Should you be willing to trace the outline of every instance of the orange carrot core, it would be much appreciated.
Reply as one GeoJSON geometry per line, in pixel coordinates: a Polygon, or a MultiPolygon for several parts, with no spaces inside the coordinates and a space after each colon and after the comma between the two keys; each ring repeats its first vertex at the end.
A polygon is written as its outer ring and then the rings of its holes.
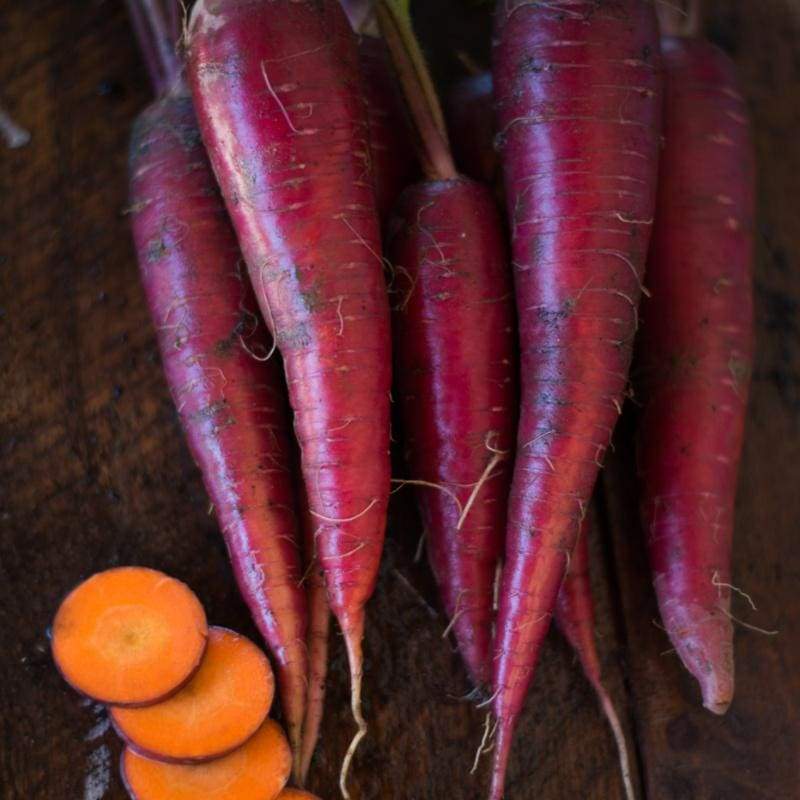
{"type": "Polygon", "coordinates": [[[189,679],[200,664],[206,646],[207,625],[204,611],[196,596],[185,584],[158,571],[141,567],[121,567],[99,573],[84,581],[67,596],[59,608],[53,624],[52,651],[56,664],[66,680],[78,691],[103,702],[122,705],[143,705],[159,701],[173,693],[189,679]]]}
{"type": "Polygon", "coordinates": [[[274,677],[267,658],[259,648],[246,638],[224,628],[212,627],[209,631],[208,647],[200,667],[189,683],[166,701],[144,708],[111,708],[112,719],[119,733],[135,750],[158,759],[176,761],[203,761],[222,756],[239,747],[257,731],[267,716],[274,696],[274,677]]]}

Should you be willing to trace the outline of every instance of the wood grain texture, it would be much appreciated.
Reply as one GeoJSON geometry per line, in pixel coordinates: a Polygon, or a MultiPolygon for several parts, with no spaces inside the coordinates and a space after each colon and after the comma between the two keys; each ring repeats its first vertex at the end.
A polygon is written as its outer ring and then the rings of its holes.
{"type": "MultiPolygon", "coordinates": [[[[117,0],[0,0],[0,101],[34,135],[28,148],[0,152],[0,741],[0,797],[4,800],[117,800],[126,796],[117,774],[119,748],[102,709],[78,698],[57,676],[49,656],[47,629],[61,595],[89,573],[120,563],[156,566],[188,582],[198,593],[212,621],[257,637],[237,592],[202,486],[183,442],[160,369],[125,218],[127,136],[133,117],[149,100],[149,89],[117,0]]],[[[600,647],[608,685],[634,742],[643,795],[653,800],[800,799],[800,554],[795,535],[800,509],[800,209],[800,0],[716,0],[708,3],[708,32],[736,57],[755,116],[760,175],[757,283],[758,348],[753,398],[738,505],[734,582],[755,598],[757,613],[737,599],[734,613],[750,624],[781,631],[771,638],[741,627],[737,635],[737,697],[727,717],[718,720],[700,709],[696,687],[670,654],[666,637],[652,622],[656,615],[635,511],[628,418],[619,430],[617,450],[604,476],[600,534],[592,546],[600,647]]],[[[459,699],[469,690],[465,672],[442,633],[445,627],[427,567],[413,562],[420,529],[408,497],[399,492],[393,503],[390,540],[369,617],[365,703],[371,729],[356,762],[352,785],[359,800],[478,800],[486,784],[486,764],[469,776],[486,713],[459,699]]],[[[613,741],[573,658],[560,638],[552,633],[522,722],[510,769],[508,797],[515,800],[622,797],[613,741]]],[[[460,47],[486,54],[486,9],[466,10],[461,0],[418,3],[439,76],[454,72],[460,47]],[[458,20],[442,43],[443,19],[458,20]]],[[[351,735],[344,650],[337,635],[333,643],[332,683],[312,787],[325,798],[335,798],[339,762],[351,735]]]]}

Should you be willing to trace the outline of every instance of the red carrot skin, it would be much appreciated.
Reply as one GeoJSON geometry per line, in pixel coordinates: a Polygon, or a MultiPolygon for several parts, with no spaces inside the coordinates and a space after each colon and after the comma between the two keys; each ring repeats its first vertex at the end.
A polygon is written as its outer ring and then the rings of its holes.
{"type": "Polygon", "coordinates": [[[241,257],[202,145],[187,87],[179,77],[165,95],[141,114],[135,125],[131,145],[131,218],[144,288],[157,333],[164,369],[193,457],[199,466],[228,548],[238,587],[275,659],[284,713],[295,752],[299,752],[301,724],[305,710],[307,663],[305,646],[307,610],[302,589],[290,461],[289,423],[280,368],[275,360],[262,360],[272,345],[239,262],[241,257]]]}
{"type": "MultiPolygon", "coordinates": [[[[591,527],[589,518],[585,517],[556,602],[555,613],[556,623],[575,653],[607,719],[619,752],[620,766],[626,797],[631,800],[635,797],[631,776],[625,734],[613,704],[601,680],[600,662],[595,644],[594,604],[589,576],[589,554],[588,539],[591,527]]],[[[492,111],[492,76],[489,71],[471,75],[456,84],[450,93],[450,120],[457,120],[451,126],[455,151],[461,153],[462,165],[468,174],[491,181],[497,172],[497,155],[494,150],[494,123],[492,111]]]]}
{"type": "MultiPolygon", "coordinates": [[[[350,7],[344,1],[342,4],[358,34],[359,62],[368,123],[373,181],[378,215],[384,226],[400,192],[407,186],[415,168],[414,154],[395,81],[384,42],[373,34],[370,23],[372,2],[359,1],[350,7]]],[[[305,781],[316,746],[324,710],[330,618],[324,581],[318,566],[312,566],[306,581],[309,604],[309,688],[301,762],[301,780],[305,781]]],[[[306,539],[306,553],[314,554],[313,542],[306,539]]],[[[313,517],[307,520],[313,524],[313,517]]]]}
{"type": "Polygon", "coordinates": [[[315,549],[315,532],[317,524],[308,511],[307,500],[302,492],[301,497],[306,568],[305,578],[309,610],[309,622],[307,640],[309,667],[308,700],[304,724],[299,774],[299,783],[305,784],[318,739],[324,711],[331,616],[327,598],[324,577],[315,549]]]}
{"type": "Polygon", "coordinates": [[[380,2],[377,7],[378,20],[393,59],[417,135],[427,179],[404,191],[391,223],[388,250],[395,273],[396,308],[394,313],[397,385],[407,458],[417,490],[428,540],[428,552],[447,616],[476,688],[486,687],[490,681],[494,581],[504,535],[517,402],[515,344],[511,276],[502,223],[490,188],[458,175],[453,162],[441,109],[405,7],[400,2],[380,2]]]}
{"type": "Polygon", "coordinates": [[[380,220],[385,224],[400,194],[413,179],[415,170],[414,150],[402,105],[402,100],[385,43],[380,36],[374,12],[375,0],[339,0],[358,38],[361,79],[366,104],[376,201],[380,220]]]}
{"type": "MultiPolygon", "coordinates": [[[[137,119],[132,136],[130,164],[131,217],[142,280],[157,333],[163,366],[192,454],[200,468],[224,536],[239,589],[275,659],[282,705],[294,752],[299,753],[301,724],[305,711],[308,664],[305,646],[307,607],[300,585],[301,574],[291,470],[291,450],[284,384],[277,361],[264,360],[272,341],[258,314],[255,298],[241,267],[241,255],[203,147],[189,91],[175,63],[166,56],[160,72],[171,86],[137,119]]],[[[139,16],[145,26],[157,27],[158,15],[144,13],[139,16]]],[[[143,37],[149,28],[138,26],[143,37]]]]}
{"type": "Polygon", "coordinates": [[[195,5],[189,25],[190,77],[204,139],[246,259],[261,308],[283,356],[311,515],[317,520],[316,547],[325,578],[329,604],[343,631],[351,668],[353,713],[360,728],[345,764],[365,731],[360,702],[365,605],[374,588],[383,541],[389,492],[389,400],[391,363],[388,303],[382,271],[380,237],[371,177],[367,124],[359,87],[357,48],[345,15],[335,0],[278,0],[262,3],[251,0],[202,0],[195,5]]]}
{"type": "Polygon", "coordinates": [[[359,38],[359,52],[362,83],[367,109],[370,143],[377,207],[381,221],[387,221],[400,194],[416,175],[414,151],[401,103],[400,95],[392,70],[388,52],[382,38],[365,34],[359,38]]]}
{"type": "Polygon", "coordinates": [[[510,214],[522,357],[522,401],[495,644],[493,709],[498,721],[491,790],[492,800],[501,798],[511,740],[581,521],[624,397],[654,204],[661,100],[657,25],[652,7],[643,0],[555,0],[546,4],[520,0],[505,0],[497,6],[494,81],[507,202],[510,214]]]}
{"type": "Polygon", "coordinates": [[[475,686],[488,687],[491,677],[492,602],[495,573],[504,537],[517,399],[513,303],[510,271],[500,218],[490,189],[470,179],[459,178],[419,183],[404,192],[391,226],[390,259],[397,270],[398,307],[394,316],[398,398],[401,406],[407,457],[412,478],[441,487],[419,486],[417,491],[428,540],[428,553],[447,615],[475,686]]]}
{"type": "Polygon", "coordinates": [[[591,533],[591,525],[588,516],[584,521],[563,582],[559,592],[555,609],[555,619],[557,626],[579,658],[584,674],[596,693],[597,698],[614,736],[619,756],[621,772],[626,798],[634,800],[635,796],[624,732],[615,708],[602,682],[600,662],[595,643],[595,615],[590,580],[588,538],[591,533]]]}
{"type": "Polygon", "coordinates": [[[665,143],[648,280],[653,297],[644,304],[640,354],[644,407],[640,422],[638,453],[642,514],[662,622],[683,663],[699,682],[705,707],[719,715],[727,710],[734,692],[733,635],[730,613],[730,557],[737,475],[742,443],[753,349],[752,284],[752,242],[754,219],[754,168],[747,109],[739,90],[734,65],[719,49],[699,40],[668,38],[663,44],[666,79],[665,143]]]}
{"type": "MultiPolygon", "coordinates": [[[[634,793],[624,732],[612,702],[602,683],[600,663],[595,643],[595,615],[590,581],[588,539],[591,532],[591,523],[588,515],[584,520],[562,584],[558,594],[555,610],[555,622],[578,657],[585,675],[594,689],[614,735],[620,758],[621,771],[627,799],[634,800],[634,793]]],[[[496,174],[498,160],[493,147],[494,129],[491,101],[493,92],[491,73],[485,72],[471,75],[456,84],[450,94],[450,119],[457,121],[452,124],[454,148],[461,153],[462,165],[468,174],[491,181],[496,174]]]]}
{"type": "Polygon", "coordinates": [[[447,119],[457,165],[464,173],[477,180],[493,185],[498,177],[498,159],[494,147],[495,125],[493,103],[492,75],[488,70],[459,79],[449,90],[446,106],[447,119]]]}

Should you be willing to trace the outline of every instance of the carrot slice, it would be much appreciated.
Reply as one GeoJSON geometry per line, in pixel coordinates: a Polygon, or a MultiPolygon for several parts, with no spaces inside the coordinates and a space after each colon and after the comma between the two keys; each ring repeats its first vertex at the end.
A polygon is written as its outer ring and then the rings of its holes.
{"type": "Polygon", "coordinates": [[[144,705],[160,701],[176,691],[188,681],[199,666],[206,646],[207,628],[205,613],[198,599],[185,584],[158,571],[142,567],[120,567],[97,573],[79,585],[66,597],[57,611],[52,630],[52,651],[56,665],[67,682],[80,692],[101,702],[120,705],[144,705]]]}
{"type": "Polygon", "coordinates": [[[225,757],[201,764],[179,765],[152,760],[138,754],[130,748],[126,748],[122,757],[122,776],[132,800],[257,800],[273,800],[287,783],[292,764],[292,756],[288,742],[279,725],[268,719],[257,732],[241,747],[225,757]]]}
{"type": "Polygon", "coordinates": [[[177,762],[205,761],[225,755],[240,746],[257,731],[266,718],[273,700],[275,686],[272,670],[264,653],[247,638],[221,627],[213,627],[209,629],[208,645],[200,667],[190,682],[166,701],[143,708],[110,708],[110,715],[119,734],[132,748],[155,759],[177,762]]]}
{"type": "Polygon", "coordinates": [[[291,788],[282,791],[275,800],[321,800],[317,796],[305,791],[291,788]]]}

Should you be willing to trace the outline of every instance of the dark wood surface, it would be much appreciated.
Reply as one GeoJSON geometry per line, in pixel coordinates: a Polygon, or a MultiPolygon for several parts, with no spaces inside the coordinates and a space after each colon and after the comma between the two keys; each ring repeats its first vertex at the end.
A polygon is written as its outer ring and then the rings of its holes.
{"type": "MultiPolygon", "coordinates": [[[[125,219],[127,137],[132,119],[150,98],[119,0],[0,0],[0,100],[33,134],[29,147],[0,154],[0,797],[10,800],[96,800],[126,797],[116,772],[119,748],[102,709],[80,699],[59,679],[49,657],[47,633],[51,617],[64,591],[94,571],[127,562],[156,566],[185,580],[199,593],[211,620],[256,635],[239,598],[198,475],[183,444],[160,369],[125,219]]],[[[738,695],[725,719],[702,711],[695,687],[659,629],[635,512],[628,419],[620,428],[617,447],[602,482],[598,535],[593,544],[599,644],[608,687],[616,699],[634,750],[634,764],[642,795],[653,800],[800,799],[800,546],[800,307],[800,4],[799,0],[709,1],[707,29],[736,58],[754,114],[760,172],[757,278],[758,344],[752,407],[740,486],[734,568],[735,583],[754,597],[758,612],[737,598],[733,612],[747,624],[781,631],[770,637],[739,625],[736,637],[738,695]]],[[[486,765],[469,775],[486,714],[460,699],[469,688],[464,672],[442,633],[445,627],[427,568],[413,560],[420,531],[408,498],[398,495],[367,637],[366,709],[372,732],[358,755],[352,782],[360,799],[471,800],[483,796],[486,765]]],[[[621,792],[613,741],[565,643],[550,636],[519,732],[509,774],[509,799],[620,798],[621,792]]],[[[438,39],[437,73],[451,72],[459,46],[486,52],[486,13],[453,0],[419,2],[423,27],[438,39]]],[[[333,799],[339,762],[351,734],[343,649],[335,636],[328,710],[312,788],[333,799]]]]}

